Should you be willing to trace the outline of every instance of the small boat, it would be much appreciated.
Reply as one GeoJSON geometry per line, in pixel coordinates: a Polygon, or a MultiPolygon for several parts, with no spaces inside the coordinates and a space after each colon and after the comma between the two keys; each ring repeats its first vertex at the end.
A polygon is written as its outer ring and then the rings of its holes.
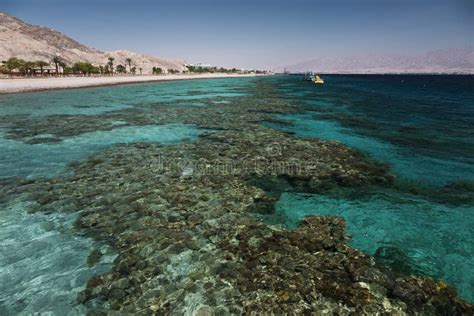
{"type": "Polygon", "coordinates": [[[322,80],[319,75],[316,75],[313,80],[314,83],[317,84],[324,84],[323,78],[322,80]]]}
{"type": "Polygon", "coordinates": [[[311,81],[311,83],[314,79],[314,75],[310,72],[306,73],[305,74],[304,79],[307,81],[311,81]]]}

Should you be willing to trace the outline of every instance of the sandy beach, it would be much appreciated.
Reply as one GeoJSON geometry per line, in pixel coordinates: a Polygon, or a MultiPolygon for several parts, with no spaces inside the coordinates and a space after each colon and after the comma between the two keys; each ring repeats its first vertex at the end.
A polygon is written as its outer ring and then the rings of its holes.
{"type": "Polygon", "coordinates": [[[166,75],[154,75],[132,76],[97,77],[61,77],[39,78],[0,79],[0,93],[11,93],[33,91],[87,87],[135,83],[139,83],[176,80],[202,79],[219,78],[243,77],[256,76],[253,74],[229,74],[216,73],[212,74],[188,74],[166,75]]]}

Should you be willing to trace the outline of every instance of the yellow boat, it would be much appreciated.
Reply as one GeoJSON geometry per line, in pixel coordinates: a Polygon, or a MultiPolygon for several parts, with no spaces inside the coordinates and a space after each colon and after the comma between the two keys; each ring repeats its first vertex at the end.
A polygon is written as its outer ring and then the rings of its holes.
{"type": "Polygon", "coordinates": [[[314,79],[313,80],[314,83],[317,84],[324,84],[324,81],[318,76],[320,75],[316,75],[314,79]]]}

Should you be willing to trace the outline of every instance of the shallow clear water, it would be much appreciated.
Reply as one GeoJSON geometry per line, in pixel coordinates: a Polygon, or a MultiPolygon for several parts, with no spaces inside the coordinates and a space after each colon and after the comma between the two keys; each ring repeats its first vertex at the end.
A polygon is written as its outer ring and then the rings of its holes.
{"type": "Polygon", "coordinates": [[[243,88],[251,82],[253,78],[230,78],[226,79],[198,80],[171,81],[167,82],[124,85],[91,88],[75,89],[0,95],[0,116],[16,115],[41,116],[56,115],[60,114],[69,115],[79,114],[84,115],[96,115],[107,112],[128,108],[144,103],[182,101],[189,101],[189,105],[199,105],[198,101],[202,99],[220,97],[230,97],[244,95],[243,88]]]}
{"type": "Polygon", "coordinates": [[[400,257],[410,268],[411,272],[428,275],[445,280],[457,287],[463,296],[472,300],[474,291],[474,282],[471,276],[474,271],[474,262],[473,258],[474,248],[474,226],[474,213],[471,206],[467,205],[454,207],[432,202],[419,197],[387,191],[380,191],[368,197],[352,199],[319,195],[297,194],[284,194],[277,203],[277,216],[291,227],[295,226],[304,216],[317,214],[342,216],[346,219],[348,231],[352,238],[352,245],[372,255],[376,255],[378,248],[388,247],[399,250],[408,258],[400,257]]]}
{"type": "MultiPolygon", "coordinates": [[[[407,185],[435,189],[454,182],[466,183],[467,191],[472,190],[474,181],[474,76],[326,76],[324,86],[317,86],[303,81],[301,77],[287,76],[273,79],[284,97],[290,99],[306,109],[305,113],[280,117],[293,122],[293,126],[275,126],[302,136],[337,140],[391,166],[394,174],[399,178],[398,187],[402,188],[407,185]]],[[[375,256],[379,247],[391,247],[406,263],[412,272],[440,278],[457,287],[461,295],[474,302],[474,207],[473,202],[458,200],[454,194],[445,199],[421,194],[413,195],[407,190],[388,190],[384,188],[372,188],[370,192],[344,192],[322,195],[286,193],[279,199],[275,221],[294,227],[305,215],[337,215],[345,218],[355,247],[375,256]]]]}
{"type": "Polygon", "coordinates": [[[0,138],[0,147],[2,150],[0,153],[0,178],[17,177],[27,178],[52,177],[64,173],[66,166],[70,163],[87,157],[95,152],[114,144],[144,142],[150,143],[157,142],[166,144],[183,140],[196,138],[200,132],[198,129],[192,126],[172,124],[174,125],[138,126],[118,127],[110,131],[99,131],[86,133],[76,136],[67,138],[61,142],[55,143],[26,144],[23,142],[4,138],[0,138]]]}
{"type": "Polygon", "coordinates": [[[50,315],[74,315],[85,314],[85,308],[76,304],[76,295],[83,290],[88,279],[93,276],[101,274],[110,269],[115,256],[107,246],[99,244],[88,238],[72,235],[68,233],[75,218],[72,214],[54,212],[48,215],[27,213],[29,202],[20,199],[16,199],[7,205],[2,206],[0,221],[0,283],[0,315],[26,315],[36,313],[43,313],[50,315]],[[103,255],[99,263],[92,267],[86,265],[87,257],[92,249],[100,250],[103,255]]]}
{"type": "MultiPolygon", "coordinates": [[[[77,294],[84,289],[87,281],[91,276],[103,273],[109,269],[115,256],[109,248],[88,238],[77,236],[72,230],[74,215],[53,210],[48,215],[28,213],[30,202],[23,196],[0,206],[0,311],[0,315],[43,313],[50,315],[73,315],[86,313],[86,308],[76,304],[77,294]],[[97,266],[87,267],[86,259],[93,247],[105,254],[97,266]]],[[[0,95],[0,117],[6,123],[10,117],[26,117],[45,118],[52,115],[87,115],[92,116],[127,108],[132,111],[135,106],[162,102],[184,106],[203,106],[202,99],[217,98],[215,102],[229,102],[222,99],[244,95],[244,88],[253,80],[249,78],[240,80],[230,79],[196,80],[142,84],[4,95],[0,95]]],[[[118,120],[111,131],[93,131],[74,136],[61,136],[62,140],[57,143],[28,144],[20,140],[13,140],[5,137],[7,129],[0,129],[0,179],[13,177],[35,179],[41,177],[53,177],[67,174],[69,163],[83,159],[114,144],[143,142],[165,144],[194,139],[203,131],[191,125],[180,124],[132,126],[118,120]]],[[[44,134],[34,138],[48,137],[52,135],[44,134]]]]}

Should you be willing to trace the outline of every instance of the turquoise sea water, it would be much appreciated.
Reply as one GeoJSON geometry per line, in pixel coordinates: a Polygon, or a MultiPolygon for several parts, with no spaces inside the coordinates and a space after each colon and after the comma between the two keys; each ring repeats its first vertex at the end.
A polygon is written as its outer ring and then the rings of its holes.
{"type": "Polygon", "coordinates": [[[125,144],[130,143],[143,142],[150,143],[157,142],[166,144],[176,142],[185,139],[191,139],[195,138],[199,135],[200,131],[193,126],[187,125],[169,124],[171,125],[162,125],[128,126],[122,127],[118,126],[114,129],[110,131],[98,131],[85,133],[77,136],[69,137],[58,143],[52,143],[26,144],[23,142],[4,138],[0,138],[0,148],[2,148],[0,155],[0,179],[4,178],[15,177],[31,179],[41,177],[52,177],[64,173],[66,168],[69,163],[83,159],[94,153],[111,145],[119,143],[125,144]]]}
{"type": "MultiPolygon", "coordinates": [[[[309,84],[296,75],[257,79],[271,81],[277,89],[275,97],[284,98],[301,107],[303,113],[280,117],[292,122],[293,126],[271,126],[291,131],[300,136],[337,140],[391,166],[398,180],[395,188],[376,187],[328,192],[323,195],[288,192],[283,194],[277,203],[274,221],[292,228],[306,215],[315,214],[339,215],[346,219],[353,245],[403,272],[425,274],[440,278],[457,287],[464,298],[474,301],[474,206],[471,200],[461,197],[472,196],[474,176],[474,104],[473,77],[433,76],[325,76],[325,86],[309,84]],[[413,188],[424,188],[420,193],[413,188]]],[[[21,195],[0,205],[0,315],[29,314],[35,312],[80,314],[85,312],[75,302],[77,293],[83,289],[88,278],[109,269],[115,254],[105,246],[70,232],[74,217],[67,213],[35,214],[28,213],[31,202],[21,195]],[[89,268],[85,262],[92,248],[101,250],[104,254],[98,265],[89,268]]],[[[230,98],[251,94],[252,78],[155,83],[6,95],[0,95],[0,122],[7,123],[10,118],[46,118],[53,115],[96,115],[160,103],[182,106],[203,106],[208,99],[217,104],[229,102],[230,98]]],[[[125,126],[118,121],[116,127],[109,131],[96,130],[74,136],[64,136],[60,142],[32,144],[5,138],[8,126],[0,124],[0,179],[53,177],[68,174],[68,163],[86,158],[92,154],[118,143],[149,142],[172,143],[197,137],[202,131],[194,126],[178,124],[168,125],[125,126]]],[[[45,134],[34,137],[49,137],[45,134]]]]}
{"type": "Polygon", "coordinates": [[[95,275],[101,274],[109,270],[116,256],[111,249],[88,238],[73,235],[69,233],[75,217],[66,213],[36,214],[27,213],[29,206],[29,202],[18,198],[5,205],[1,205],[0,228],[0,290],[0,315],[32,315],[36,313],[43,315],[82,315],[86,313],[85,307],[76,304],[76,297],[83,289],[88,279],[95,275]],[[98,249],[102,254],[102,258],[96,266],[90,267],[86,264],[87,257],[92,249],[98,249]]]}
{"type": "MultiPolygon", "coordinates": [[[[197,80],[141,84],[4,95],[0,95],[0,128],[0,180],[11,178],[39,179],[67,175],[69,163],[83,159],[114,144],[143,142],[166,144],[195,139],[203,131],[191,125],[176,124],[166,125],[147,125],[135,126],[119,121],[111,131],[97,130],[73,136],[61,135],[61,142],[28,144],[20,140],[6,138],[9,120],[15,118],[45,118],[55,115],[85,115],[92,116],[124,109],[132,110],[143,105],[164,103],[180,106],[202,106],[201,100],[212,98],[217,102],[227,102],[226,98],[245,95],[244,88],[251,82],[250,78],[241,80],[229,79],[197,80]]],[[[0,203],[0,290],[0,315],[9,315],[41,313],[48,315],[81,315],[87,312],[76,303],[77,294],[84,289],[87,281],[91,276],[108,271],[115,256],[113,251],[89,238],[79,237],[71,231],[75,219],[73,215],[52,210],[50,214],[29,213],[31,202],[23,195],[0,203]],[[103,254],[99,263],[93,267],[87,266],[86,260],[92,249],[99,249],[103,254]]],[[[35,135],[36,139],[52,135],[35,135]]]]}
{"type": "Polygon", "coordinates": [[[101,113],[114,111],[139,105],[144,103],[157,102],[187,101],[186,105],[199,105],[199,99],[239,96],[244,95],[243,89],[253,78],[236,79],[230,78],[228,79],[196,80],[173,81],[167,82],[123,85],[92,88],[57,90],[53,91],[0,95],[0,116],[17,115],[35,116],[64,115],[80,114],[85,115],[96,115],[101,113]]]}
{"type": "MultiPolygon", "coordinates": [[[[191,80],[127,85],[93,88],[60,90],[54,91],[0,95],[0,118],[3,118],[4,125],[8,125],[8,118],[43,117],[58,115],[87,115],[92,116],[107,112],[117,111],[126,108],[132,109],[143,105],[163,103],[182,106],[202,106],[202,99],[215,99],[215,102],[227,102],[224,98],[246,95],[244,89],[254,78],[236,79],[191,80]]],[[[17,177],[30,178],[55,176],[63,172],[68,163],[85,158],[91,154],[110,145],[119,143],[150,142],[168,143],[196,137],[200,132],[195,127],[176,124],[155,126],[122,126],[125,122],[117,122],[116,128],[110,131],[95,131],[71,137],[66,137],[62,142],[55,144],[48,143],[30,144],[6,138],[6,126],[0,125],[0,178],[17,177]]],[[[51,135],[36,135],[35,139],[52,136],[51,135]]]]}
{"type": "Polygon", "coordinates": [[[395,266],[403,262],[405,266],[397,268],[406,272],[430,275],[444,280],[458,288],[460,295],[474,302],[474,206],[472,197],[474,189],[474,76],[325,76],[325,86],[316,86],[296,76],[273,78],[283,97],[290,99],[305,109],[305,113],[280,117],[293,123],[293,126],[276,126],[300,136],[337,140],[391,166],[393,172],[398,178],[396,189],[376,188],[320,194],[284,193],[278,202],[276,220],[293,228],[304,216],[313,214],[338,215],[345,218],[355,247],[395,266]],[[420,192],[412,191],[422,188],[420,192]]]}

